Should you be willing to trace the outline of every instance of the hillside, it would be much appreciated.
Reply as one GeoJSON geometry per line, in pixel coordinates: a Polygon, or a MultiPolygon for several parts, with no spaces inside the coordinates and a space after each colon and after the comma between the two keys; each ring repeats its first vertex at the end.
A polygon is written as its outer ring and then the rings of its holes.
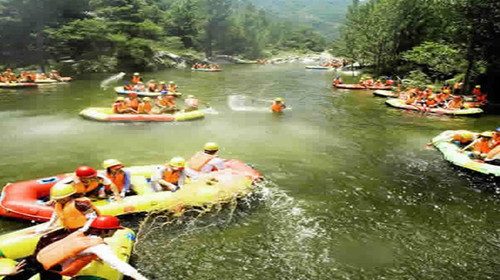
{"type": "Polygon", "coordinates": [[[347,7],[353,2],[349,0],[247,0],[253,3],[257,6],[264,8],[268,13],[279,20],[288,21],[299,24],[310,26],[328,38],[333,38],[338,36],[338,28],[344,17],[347,11],[347,7]]]}

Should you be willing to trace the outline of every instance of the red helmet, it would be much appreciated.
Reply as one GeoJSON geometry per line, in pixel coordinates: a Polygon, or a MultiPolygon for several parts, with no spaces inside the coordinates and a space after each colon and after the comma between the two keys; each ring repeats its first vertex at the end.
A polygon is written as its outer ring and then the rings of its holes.
{"type": "Polygon", "coordinates": [[[77,168],[75,173],[77,177],[84,178],[93,177],[97,175],[97,171],[91,167],[87,166],[81,166],[77,168]]]}
{"type": "Polygon", "coordinates": [[[129,95],[127,96],[132,97],[137,97],[137,93],[133,92],[131,92],[127,94],[129,95]]]}
{"type": "Polygon", "coordinates": [[[119,219],[113,216],[107,215],[104,215],[97,217],[92,223],[90,227],[94,229],[122,229],[124,228],[120,226],[120,222],[119,219]]]}

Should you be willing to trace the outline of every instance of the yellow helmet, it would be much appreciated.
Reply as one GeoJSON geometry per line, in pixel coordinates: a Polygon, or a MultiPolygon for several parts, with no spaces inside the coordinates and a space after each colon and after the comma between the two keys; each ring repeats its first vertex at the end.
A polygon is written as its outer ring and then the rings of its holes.
{"type": "Polygon", "coordinates": [[[104,160],[102,164],[103,168],[106,169],[114,166],[118,166],[119,165],[123,167],[123,164],[119,161],[115,159],[106,159],[108,160],[104,160]]]}
{"type": "Polygon", "coordinates": [[[188,95],[187,98],[194,98],[194,95],[188,95]]]}
{"type": "Polygon", "coordinates": [[[62,199],[70,196],[76,193],[76,189],[75,188],[72,184],[62,183],[56,183],[50,190],[50,198],[53,200],[62,199]]]}
{"type": "Polygon", "coordinates": [[[160,85],[165,84],[165,81],[160,81],[159,85],[160,83],[160,85]]]}
{"type": "Polygon", "coordinates": [[[468,139],[472,140],[474,137],[474,135],[473,134],[469,132],[466,132],[462,134],[462,138],[467,139],[468,139]]]}
{"type": "Polygon", "coordinates": [[[428,85],[427,88],[432,89],[434,89],[434,86],[432,85],[428,85]]]}
{"type": "Polygon", "coordinates": [[[124,101],[125,99],[126,98],[119,96],[121,97],[117,97],[116,100],[117,101],[124,101]]]}
{"type": "Polygon", "coordinates": [[[484,132],[483,132],[479,135],[482,137],[493,137],[493,133],[490,131],[486,131],[484,132]]]}
{"type": "Polygon", "coordinates": [[[171,159],[169,163],[172,167],[183,168],[185,167],[185,159],[181,157],[175,157],[171,159]]]}
{"type": "Polygon", "coordinates": [[[217,151],[219,148],[218,144],[214,142],[207,142],[204,146],[204,150],[213,151],[217,151]]]}
{"type": "Polygon", "coordinates": [[[283,102],[283,98],[279,97],[277,98],[275,98],[274,101],[279,102],[283,102]]]}
{"type": "Polygon", "coordinates": [[[174,81],[170,81],[169,84],[174,84],[174,81]]]}
{"type": "Polygon", "coordinates": [[[145,101],[149,101],[152,100],[148,97],[144,97],[143,100],[145,101]]]}
{"type": "Polygon", "coordinates": [[[480,85],[476,85],[475,88],[481,88],[481,86],[480,85]]]}
{"type": "Polygon", "coordinates": [[[132,75],[137,76],[139,76],[139,74],[140,73],[136,72],[132,75]]]}

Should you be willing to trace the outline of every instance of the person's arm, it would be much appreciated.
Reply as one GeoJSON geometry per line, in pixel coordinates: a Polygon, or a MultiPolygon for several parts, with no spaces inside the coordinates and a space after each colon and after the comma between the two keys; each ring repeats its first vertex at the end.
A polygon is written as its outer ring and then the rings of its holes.
{"type": "Polygon", "coordinates": [[[137,280],[147,280],[147,278],[142,275],[133,267],[127,263],[121,260],[116,256],[108,245],[104,244],[100,244],[86,249],[86,250],[82,251],[83,254],[94,254],[105,263],[122,274],[137,280]]]}
{"type": "Polygon", "coordinates": [[[105,176],[101,174],[99,177],[100,177],[104,186],[109,186],[111,190],[113,193],[115,200],[122,200],[122,198],[120,195],[120,193],[117,186],[108,178],[105,176]]]}
{"type": "Polygon", "coordinates": [[[131,176],[129,171],[124,170],[124,186],[120,194],[120,196],[125,197],[125,194],[130,191],[131,185],[131,176]]]}
{"type": "Polygon", "coordinates": [[[461,150],[464,151],[468,150],[476,144],[476,143],[479,139],[479,138],[473,141],[468,145],[461,150]]]}
{"type": "Polygon", "coordinates": [[[87,231],[90,227],[92,223],[97,217],[98,216],[96,212],[94,210],[93,212],[86,214],[85,217],[87,218],[87,222],[85,224],[82,228],[78,229],[79,231],[83,232],[87,231]]]}
{"type": "Polygon", "coordinates": [[[24,259],[18,263],[13,267],[10,267],[6,268],[0,267],[0,276],[13,276],[23,272],[24,268],[24,267],[26,264],[26,260],[24,259]]]}
{"type": "Polygon", "coordinates": [[[44,233],[48,231],[53,227],[56,222],[58,217],[57,216],[56,212],[54,211],[48,223],[44,225],[44,226],[37,229],[35,231],[36,234],[40,234],[44,233]]]}

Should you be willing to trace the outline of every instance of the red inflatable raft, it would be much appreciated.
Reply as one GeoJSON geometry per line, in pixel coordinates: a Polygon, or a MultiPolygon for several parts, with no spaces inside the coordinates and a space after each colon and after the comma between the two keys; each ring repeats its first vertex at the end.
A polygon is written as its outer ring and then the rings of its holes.
{"type": "MultiPolygon", "coordinates": [[[[24,181],[15,183],[7,184],[2,190],[0,198],[0,216],[10,217],[36,221],[48,221],[53,213],[53,207],[46,205],[50,192],[52,186],[71,175],[72,174],[64,174],[40,179],[24,181]]],[[[261,173],[239,160],[230,159],[225,161],[226,167],[230,169],[234,170],[251,179],[255,182],[262,178],[261,173]]],[[[141,170],[140,173],[143,174],[145,168],[147,168],[152,174],[156,169],[155,165],[150,168],[144,167],[137,167],[136,170],[141,170]]],[[[130,167],[131,176],[134,176],[134,167],[130,167]]]]}
{"type": "Polygon", "coordinates": [[[362,90],[391,90],[392,88],[392,86],[365,86],[358,84],[334,84],[333,86],[337,88],[343,89],[362,90]]]}

